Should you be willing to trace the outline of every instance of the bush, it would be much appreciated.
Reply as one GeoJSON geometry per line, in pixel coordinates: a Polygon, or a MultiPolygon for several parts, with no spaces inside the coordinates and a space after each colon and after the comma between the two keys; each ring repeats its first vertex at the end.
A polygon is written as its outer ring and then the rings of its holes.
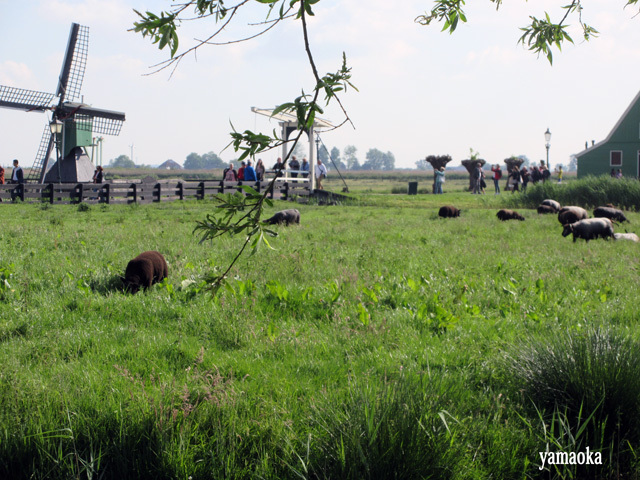
{"type": "Polygon", "coordinates": [[[613,471],[613,462],[622,470],[629,469],[633,458],[633,451],[628,445],[636,445],[640,438],[640,345],[634,339],[604,328],[581,332],[571,331],[561,334],[549,335],[537,340],[530,340],[516,347],[515,354],[506,356],[505,367],[509,381],[515,392],[521,391],[527,401],[535,405],[534,419],[543,421],[543,441],[566,451],[584,450],[587,445],[593,451],[601,451],[604,462],[603,469],[599,474],[592,467],[589,471],[589,476],[596,474],[596,478],[603,478],[604,473],[613,471]]]}
{"type": "Polygon", "coordinates": [[[536,208],[545,199],[555,199],[563,205],[575,205],[587,208],[593,208],[611,203],[619,208],[640,210],[640,182],[634,179],[617,179],[606,176],[588,176],[586,178],[561,184],[550,181],[534,185],[530,184],[526,191],[520,195],[507,199],[509,205],[530,208],[536,208]]]}

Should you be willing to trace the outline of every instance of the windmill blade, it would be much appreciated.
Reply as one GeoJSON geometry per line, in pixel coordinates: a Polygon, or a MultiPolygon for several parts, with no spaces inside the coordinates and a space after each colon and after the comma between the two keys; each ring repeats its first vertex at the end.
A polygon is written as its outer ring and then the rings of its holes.
{"type": "Polygon", "coordinates": [[[82,85],[87,60],[89,31],[88,27],[73,23],[71,27],[69,39],[64,61],[61,70],[56,96],[60,96],[60,103],[67,101],[73,101],[80,97],[80,92],[82,85]]]}
{"type": "Polygon", "coordinates": [[[26,111],[43,111],[49,109],[54,96],[54,94],[0,85],[0,107],[16,109],[26,111]]]}
{"type": "Polygon", "coordinates": [[[43,182],[45,173],[47,172],[48,161],[54,146],[54,139],[48,124],[45,127],[37,153],[33,165],[25,179],[28,181],[34,181],[39,183],[43,182]]]}
{"type": "Polygon", "coordinates": [[[118,135],[125,120],[125,113],[100,109],[81,104],[73,103],[66,103],[56,110],[57,117],[62,120],[72,117],[76,123],[78,128],[103,134],[112,135],[118,135]]]}

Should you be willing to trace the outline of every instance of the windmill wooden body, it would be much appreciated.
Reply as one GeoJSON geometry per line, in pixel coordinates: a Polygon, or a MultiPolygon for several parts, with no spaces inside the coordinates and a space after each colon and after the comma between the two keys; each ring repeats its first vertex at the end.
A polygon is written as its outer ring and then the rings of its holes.
{"type": "Polygon", "coordinates": [[[85,148],[93,144],[93,133],[118,135],[125,119],[125,113],[100,109],[78,102],[86,66],[88,49],[88,27],[73,23],[71,29],[67,48],[55,94],[35,91],[0,85],[0,107],[15,109],[30,112],[51,112],[51,121],[46,126],[32,167],[26,178],[27,181],[42,183],[47,182],[90,182],[93,174],[94,168],[85,148]],[[52,162],[50,157],[55,147],[56,161],[52,162]]]}

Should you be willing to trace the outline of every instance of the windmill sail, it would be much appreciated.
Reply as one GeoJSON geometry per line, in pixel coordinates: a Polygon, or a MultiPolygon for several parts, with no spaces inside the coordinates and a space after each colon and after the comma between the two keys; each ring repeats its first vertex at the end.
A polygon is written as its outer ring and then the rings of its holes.
{"type": "Polygon", "coordinates": [[[45,167],[54,147],[54,140],[53,135],[50,130],[49,125],[46,125],[44,130],[34,163],[26,178],[27,181],[36,181],[42,184],[42,180],[45,171],[45,167]]]}
{"type": "Polygon", "coordinates": [[[71,29],[67,49],[61,71],[56,95],[60,98],[60,104],[66,101],[73,101],[79,98],[86,66],[88,51],[89,29],[88,27],[73,23],[71,29]]]}
{"type": "Polygon", "coordinates": [[[11,108],[26,111],[43,111],[49,108],[55,94],[23,89],[0,85],[0,107],[11,108]]]}

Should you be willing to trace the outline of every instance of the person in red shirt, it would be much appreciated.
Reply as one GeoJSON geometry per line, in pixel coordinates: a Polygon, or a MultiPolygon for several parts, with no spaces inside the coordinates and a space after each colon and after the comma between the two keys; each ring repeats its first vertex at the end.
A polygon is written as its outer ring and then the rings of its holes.
{"type": "Polygon", "coordinates": [[[243,181],[244,179],[244,172],[246,164],[242,160],[240,168],[238,169],[237,174],[238,181],[243,181]]]}
{"type": "Polygon", "coordinates": [[[502,176],[502,172],[500,167],[499,164],[495,164],[497,165],[492,166],[491,170],[493,173],[493,178],[495,189],[495,195],[500,194],[499,180],[500,180],[502,176]]]}

